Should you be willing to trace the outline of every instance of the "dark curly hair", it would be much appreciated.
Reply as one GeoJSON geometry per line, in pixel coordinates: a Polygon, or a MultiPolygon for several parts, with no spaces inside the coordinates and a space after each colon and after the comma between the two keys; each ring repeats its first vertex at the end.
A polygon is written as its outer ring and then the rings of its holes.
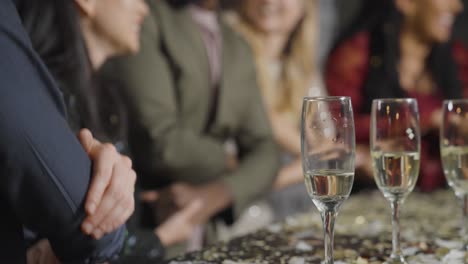
{"type": "MultiPolygon", "coordinates": [[[[396,98],[406,96],[400,84],[397,70],[397,66],[400,56],[399,36],[403,20],[403,16],[397,9],[393,0],[364,0],[359,13],[354,20],[340,35],[332,50],[337,48],[342,42],[359,32],[366,31],[370,33],[370,44],[371,60],[376,60],[380,63],[371,63],[368,78],[365,83],[363,89],[366,100],[365,106],[367,111],[370,111],[371,104],[373,99],[382,98],[396,98]]],[[[462,88],[461,83],[458,77],[458,71],[452,53],[453,40],[448,41],[450,42],[433,45],[431,52],[426,62],[426,67],[430,72],[438,89],[445,98],[462,98],[462,88]]]]}
{"type": "Polygon", "coordinates": [[[68,112],[68,121],[73,131],[85,127],[91,130],[95,136],[103,140],[113,140],[126,134],[124,126],[126,114],[123,104],[116,88],[117,84],[99,79],[93,70],[80,26],[77,6],[73,0],[18,0],[18,11],[35,50],[42,59],[57,82],[63,93],[68,112]],[[109,131],[104,128],[109,111],[114,111],[120,121],[120,128],[109,131]]]}

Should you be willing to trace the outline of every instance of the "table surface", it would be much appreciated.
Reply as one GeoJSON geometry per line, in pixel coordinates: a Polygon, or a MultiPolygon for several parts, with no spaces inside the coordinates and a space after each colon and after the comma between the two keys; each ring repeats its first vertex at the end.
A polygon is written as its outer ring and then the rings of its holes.
{"type": "MultiPolygon", "coordinates": [[[[323,256],[323,233],[321,219],[316,210],[309,213],[290,217],[281,223],[275,224],[251,234],[208,247],[201,251],[190,253],[171,260],[169,264],[194,264],[217,263],[225,264],[270,263],[287,264],[320,263],[323,256]]],[[[468,262],[468,252],[462,249],[462,244],[459,229],[461,221],[461,207],[454,195],[449,189],[429,194],[413,193],[408,197],[402,208],[400,221],[403,253],[407,256],[409,264],[423,263],[427,264],[438,263],[462,264],[468,262]]],[[[382,263],[391,251],[391,215],[390,204],[382,196],[380,192],[376,191],[353,195],[345,202],[340,210],[335,227],[335,264],[345,263],[362,264],[370,263],[375,264],[382,263]]]]}

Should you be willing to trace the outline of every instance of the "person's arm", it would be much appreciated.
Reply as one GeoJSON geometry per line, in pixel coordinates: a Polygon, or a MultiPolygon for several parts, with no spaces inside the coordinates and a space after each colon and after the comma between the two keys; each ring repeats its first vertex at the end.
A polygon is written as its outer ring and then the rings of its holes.
{"type": "Polygon", "coordinates": [[[180,207],[185,207],[191,202],[197,199],[202,201],[203,207],[194,219],[200,224],[204,224],[212,217],[223,210],[231,206],[235,217],[239,216],[246,207],[252,202],[259,198],[270,190],[278,172],[279,165],[278,150],[269,127],[269,125],[259,94],[254,93],[251,98],[250,110],[247,118],[243,122],[244,126],[242,131],[237,139],[239,150],[239,163],[237,168],[230,172],[224,173],[221,179],[205,184],[196,186],[182,183],[173,184],[170,189],[175,200],[176,205],[180,207]]]}
{"type": "Polygon", "coordinates": [[[303,173],[302,162],[301,158],[298,158],[286,166],[282,167],[278,174],[278,175],[274,183],[274,189],[276,190],[280,190],[292,185],[297,184],[303,182],[304,178],[303,173]]]}
{"type": "Polygon", "coordinates": [[[95,239],[99,239],[104,235],[114,231],[124,224],[133,213],[135,208],[134,193],[134,188],[136,180],[136,174],[132,167],[132,161],[126,156],[120,154],[113,145],[106,143],[102,143],[95,139],[88,129],[82,129],[78,136],[81,144],[91,160],[93,164],[93,175],[84,206],[87,213],[87,216],[81,226],[85,234],[92,235],[95,239]]]}
{"type": "MultiPolygon", "coordinates": [[[[242,72],[235,76],[242,76],[237,79],[236,86],[241,87],[247,101],[242,104],[240,125],[234,139],[238,148],[238,165],[234,170],[223,173],[219,179],[206,184],[194,186],[182,183],[175,183],[171,188],[176,204],[181,207],[185,206],[191,201],[198,198],[203,202],[203,210],[197,217],[201,224],[230,205],[233,209],[234,216],[238,216],[249,204],[271,190],[272,184],[277,174],[280,163],[278,149],[273,136],[256,80],[256,73],[254,64],[248,48],[246,44],[236,51],[237,56],[245,58],[242,62],[237,63],[243,66],[236,69],[242,72]]],[[[224,41],[238,41],[238,39],[224,41]]]]}
{"type": "Polygon", "coordinates": [[[273,110],[269,110],[269,115],[273,131],[274,136],[277,142],[281,149],[295,156],[296,157],[300,157],[301,153],[301,146],[300,131],[296,124],[293,124],[290,119],[273,110]]]}
{"type": "Polygon", "coordinates": [[[241,126],[235,138],[238,148],[239,164],[236,170],[226,173],[221,181],[230,191],[232,198],[232,205],[236,216],[252,202],[259,198],[270,190],[278,172],[279,164],[279,153],[265,109],[261,95],[257,83],[257,77],[254,62],[249,48],[245,43],[239,42],[243,44],[242,52],[238,51],[238,56],[242,56],[246,59],[242,63],[242,73],[238,75],[244,77],[235,84],[239,87],[246,87],[243,91],[248,94],[248,102],[245,109],[243,118],[240,122],[241,126]]]}
{"type": "Polygon", "coordinates": [[[140,125],[145,132],[144,136],[138,138],[139,164],[143,163],[146,170],[152,171],[157,167],[166,169],[173,179],[179,181],[192,182],[191,171],[197,171],[197,175],[206,179],[197,178],[197,181],[207,181],[217,177],[226,170],[227,166],[223,142],[194,131],[190,128],[186,127],[180,122],[179,117],[174,70],[170,68],[169,62],[160,49],[160,38],[155,20],[150,15],[147,19],[143,28],[141,39],[141,50],[137,55],[117,61],[113,65],[122,79],[130,103],[134,121],[140,125]]]}
{"type": "Polygon", "coordinates": [[[125,228],[121,228],[99,240],[95,240],[82,232],[80,226],[86,215],[83,206],[91,176],[91,163],[75,136],[69,128],[60,110],[60,100],[52,97],[58,93],[47,79],[46,73],[41,71],[42,67],[23,39],[18,38],[0,25],[0,45],[1,49],[0,70],[2,80],[0,102],[0,175],[0,194],[3,200],[7,202],[14,212],[17,219],[26,227],[44,237],[48,238],[55,253],[62,262],[82,262],[89,260],[96,262],[107,260],[118,254],[124,238],[125,228]]]}

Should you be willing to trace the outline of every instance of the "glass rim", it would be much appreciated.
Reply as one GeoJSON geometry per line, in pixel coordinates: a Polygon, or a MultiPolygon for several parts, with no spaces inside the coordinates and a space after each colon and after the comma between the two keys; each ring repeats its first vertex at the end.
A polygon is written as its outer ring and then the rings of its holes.
{"type": "Polygon", "coordinates": [[[444,101],[443,99],[443,104],[445,105],[451,103],[459,104],[460,103],[468,103],[468,99],[445,99],[444,101]]]}
{"type": "Polygon", "coordinates": [[[305,96],[303,99],[304,102],[313,101],[340,101],[351,100],[351,98],[347,96],[305,96]]]}
{"type": "Polygon", "coordinates": [[[412,102],[416,102],[418,101],[414,98],[382,98],[378,99],[373,99],[372,101],[373,103],[377,103],[381,102],[384,103],[397,102],[395,103],[404,102],[408,102],[408,103],[412,102]]]}

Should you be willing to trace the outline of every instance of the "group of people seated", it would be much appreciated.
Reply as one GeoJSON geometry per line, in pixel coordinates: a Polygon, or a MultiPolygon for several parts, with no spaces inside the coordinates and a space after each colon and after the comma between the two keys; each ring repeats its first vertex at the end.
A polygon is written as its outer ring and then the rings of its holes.
{"type": "Polygon", "coordinates": [[[357,145],[355,190],[374,187],[369,148],[369,119],[372,100],[377,98],[412,97],[418,100],[422,133],[421,170],[418,185],[421,191],[431,191],[445,186],[437,144],[441,115],[442,100],[468,97],[468,52],[465,44],[453,38],[452,27],[463,6],[460,0],[365,0],[355,20],[337,37],[323,70],[317,64],[320,36],[318,18],[320,7],[318,0],[244,0],[236,1],[206,0],[6,0],[0,2],[0,74],[2,78],[0,104],[0,207],[4,209],[0,227],[0,262],[37,264],[46,263],[97,263],[116,260],[133,262],[140,256],[156,261],[165,259],[165,251],[193,250],[220,238],[220,230],[232,225],[238,227],[230,232],[238,235],[240,221],[250,230],[311,207],[304,185],[301,161],[300,116],[303,96],[351,96],[354,111],[357,145]],[[252,214],[252,205],[263,209],[252,214]]]}

